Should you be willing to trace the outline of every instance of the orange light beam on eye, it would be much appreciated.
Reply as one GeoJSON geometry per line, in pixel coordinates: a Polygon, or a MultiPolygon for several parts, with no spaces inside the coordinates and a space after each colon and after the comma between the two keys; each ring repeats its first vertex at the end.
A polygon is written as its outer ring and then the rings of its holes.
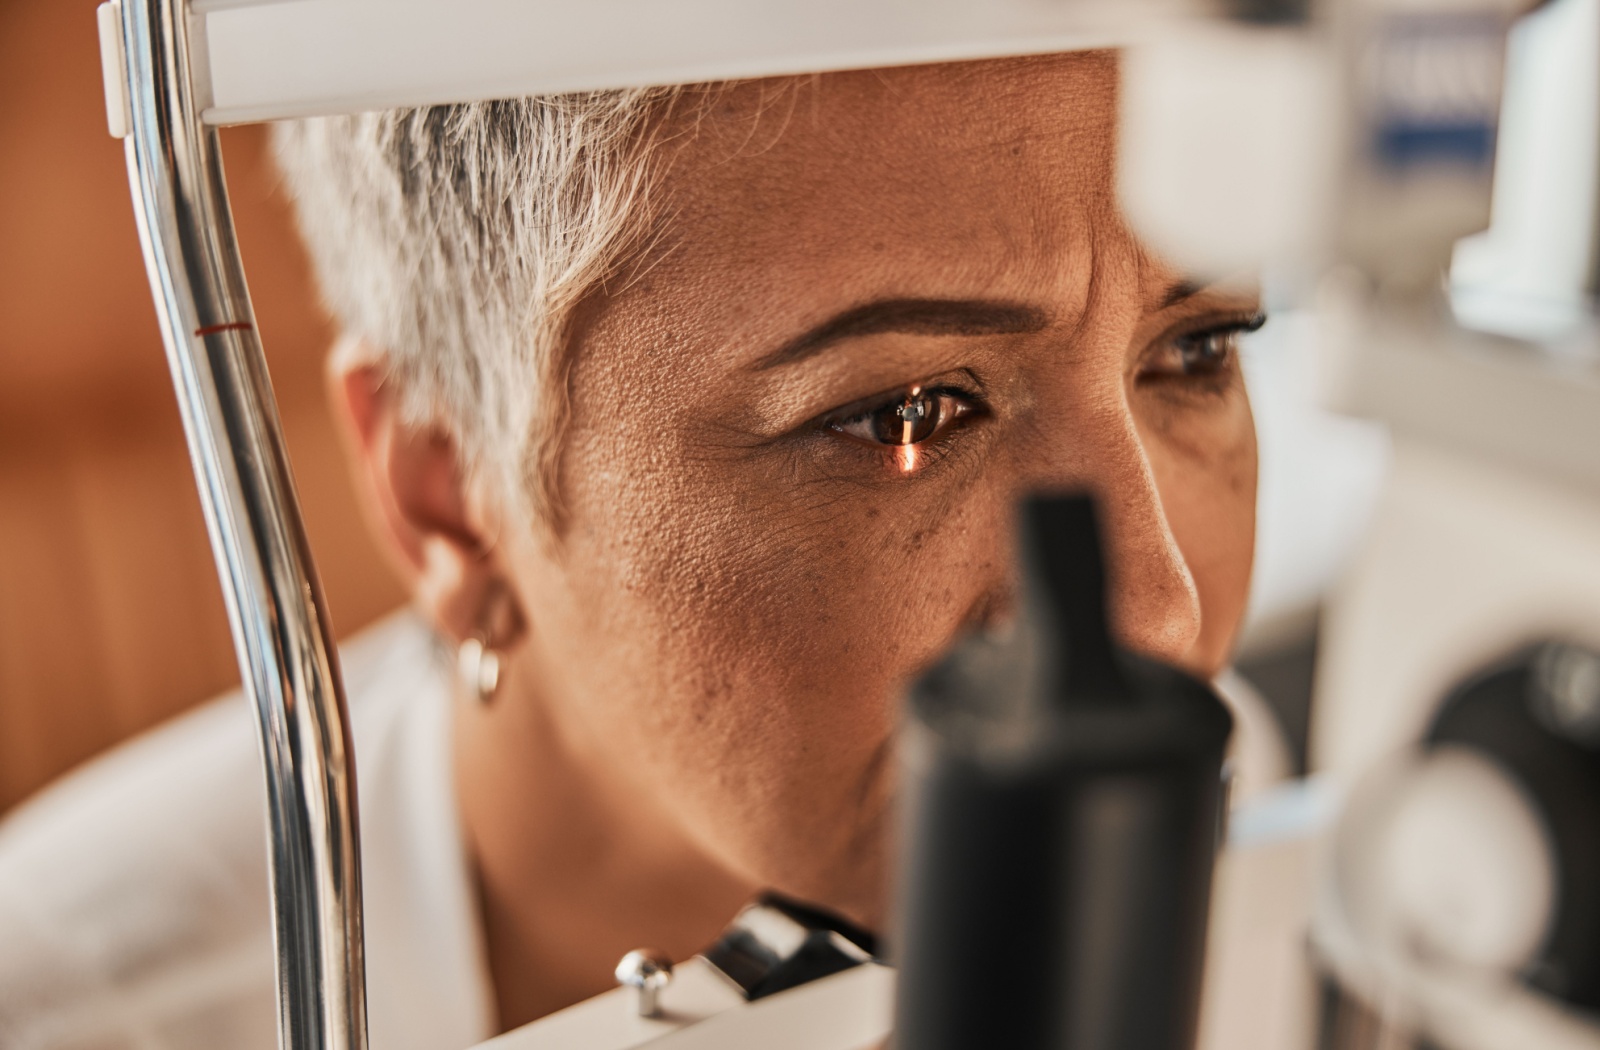
{"type": "MultiPolygon", "coordinates": [[[[900,454],[902,472],[909,474],[915,469],[917,458],[916,448],[912,441],[914,430],[914,422],[906,412],[902,410],[902,443],[898,450],[900,454]]],[[[907,409],[920,394],[920,387],[912,387],[908,395],[905,404],[907,409]]]]}

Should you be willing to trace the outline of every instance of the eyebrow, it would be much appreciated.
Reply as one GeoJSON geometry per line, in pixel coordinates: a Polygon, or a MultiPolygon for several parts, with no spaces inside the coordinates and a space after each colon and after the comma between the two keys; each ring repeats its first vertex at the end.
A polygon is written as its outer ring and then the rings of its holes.
{"type": "Polygon", "coordinates": [[[1167,288],[1160,302],[1159,309],[1164,310],[1198,294],[1203,291],[1205,286],[1194,280],[1186,279],[1175,282],[1167,288]]]}
{"type": "Polygon", "coordinates": [[[888,332],[941,336],[964,336],[1036,333],[1049,325],[1049,316],[1035,307],[1000,301],[924,299],[893,299],[876,301],[842,311],[756,361],[753,367],[760,371],[805,360],[846,339],[888,332]]]}

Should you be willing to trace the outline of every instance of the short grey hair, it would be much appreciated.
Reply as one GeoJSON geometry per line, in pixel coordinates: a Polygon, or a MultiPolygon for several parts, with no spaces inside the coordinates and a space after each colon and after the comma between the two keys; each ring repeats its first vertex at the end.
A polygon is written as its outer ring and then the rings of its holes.
{"type": "Polygon", "coordinates": [[[654,128],[677,92],[671,89],[637,89],[412,109],[284,123],[275,131],[275,145],[326,302],[347,335],[362,338],[385,354],[381,363],[407,423],[446,427],[458,443],[465,472],[497,472],[515,506],[505,508],[554,522],[560,515],[555,460],[566,414],[567,348],[572,310],[617,268],[644,233],[654,128]]]}

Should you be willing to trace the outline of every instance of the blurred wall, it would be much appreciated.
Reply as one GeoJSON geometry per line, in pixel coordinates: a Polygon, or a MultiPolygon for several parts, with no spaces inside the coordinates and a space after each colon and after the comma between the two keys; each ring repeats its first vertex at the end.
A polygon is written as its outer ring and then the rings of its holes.
{"type": "MultiPolygon", "coordinates": [[[[237,671],[140,255],[120,145],[105,133],[93,0],[0,0],[0,811],[106,746],[237,683],[237,671]]],[[[402,594],[370,543],[349,484],[322,388],[321,367],[332,329],[316,307],[307,267],[267,154],[264,128],[225,131],[224,148],[238,229],[308,523],[338,632],[348,634],[400,603],[402,594]]]]}

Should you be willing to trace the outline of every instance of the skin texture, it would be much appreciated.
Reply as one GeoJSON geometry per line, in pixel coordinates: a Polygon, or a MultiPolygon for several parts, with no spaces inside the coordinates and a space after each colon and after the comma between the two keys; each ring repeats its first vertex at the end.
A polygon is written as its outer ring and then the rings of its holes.
{"type": "Polygon", "coordinates": [[[1116,64],[1111,54],[1080,54],[762,82],[719,90],[672,131],[651,247],[579,312],[572,345],[571,419],[560,459],[563,526],[554,538],[495,513],[501,501],[460,474],[449,434],[398,427],[376,368],[347,353],[335,371],[371,496],[422,607],[455,639],[487,631],[505,659],[504,684],[490,705],[459,700],[456,742],[461,805],[482,892],[487,951],[505,1027],[607,988],[610,968],[626,949],[653,945],[679,958],[705,945],[751,892],[768,885],[879,926],[887,908],[896,701],[904,683],[966,628],[1005,619],[1013,602],[1011,506],[1027,490],[1087,488],[1099,494],[1111,550],[1114,627],[1125,644],[1209,675],[1223,666],[1246,601],[1253,540],[1256,458],[1250,411],[1228,333],[1194,333],[1245,323],[1258,309],[1249,290],[1193,287],[1142,251],[1115,211],[1116,64]],[[871,442],[873,417],[845,407],[911,389],[944,392],[923,403],[959,417],[909,452],[871,442]],[[986,305],[896,307],[823,340],[803,336],[842,312],[883,300],[986,305]]]}

